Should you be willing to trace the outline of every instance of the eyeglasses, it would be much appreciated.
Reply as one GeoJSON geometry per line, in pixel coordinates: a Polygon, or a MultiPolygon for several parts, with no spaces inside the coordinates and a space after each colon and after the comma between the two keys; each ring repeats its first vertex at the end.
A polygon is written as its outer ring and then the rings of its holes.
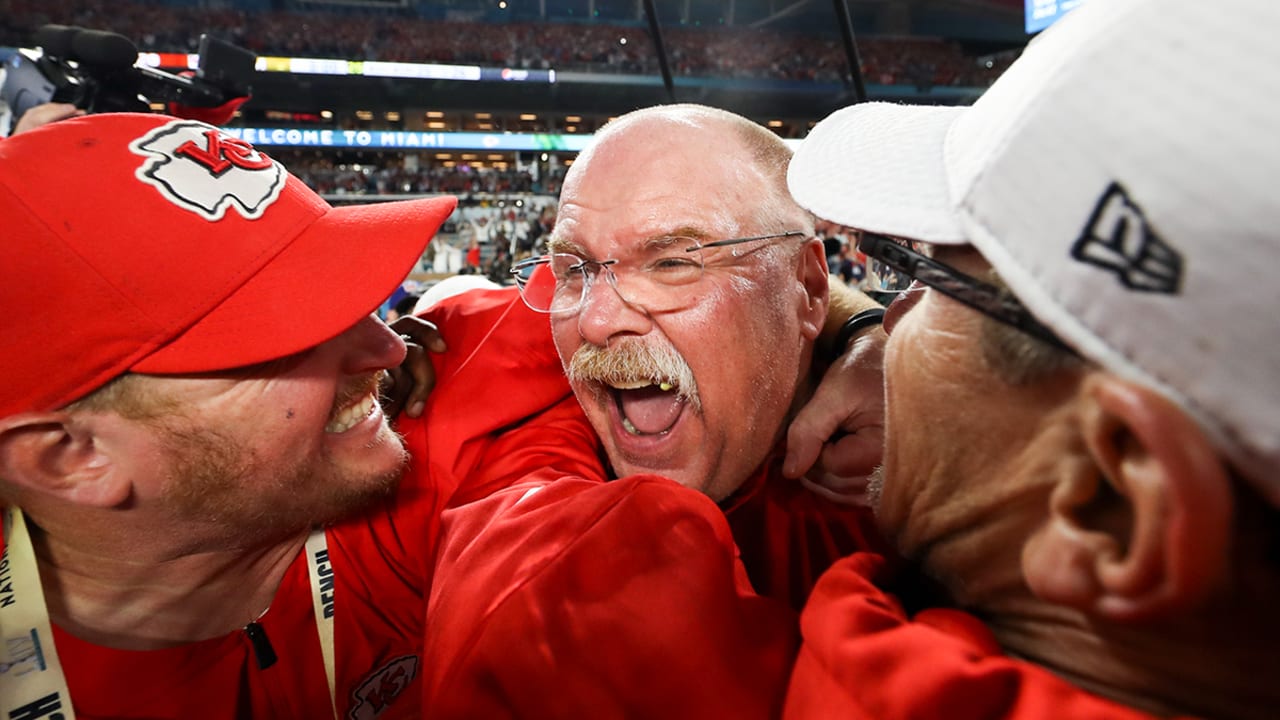
{"type": "Polygon", "coordinates": [[[799,230],[703,243],[694,238],[682,236],[663,237],[647,243],[638,260],[623,263],[617,259],[588,260],[570,253],[554,253],[516,263],[511,269],[523,301],[534,311],[550,313],[572,313],[580,309],[597,278],[602,275],[610,286],[627,302],[653,312],[667,312],[684,307],[694,299],[686,289],[702,278],[711,249],[757,241],[808,236],[799,230]]]}
{"type": "Polygon", "coordinates": [[[871,271],[878,289],[884,292],[902,292],[913,279],[932,288],[992,318],[1076,355],[1076,352],[1036,319],[1015,296],[1007,290],[975,278],[919,252],[912,241],[863,231],[858,242],[858,249],[873,260],[871,271]]]}

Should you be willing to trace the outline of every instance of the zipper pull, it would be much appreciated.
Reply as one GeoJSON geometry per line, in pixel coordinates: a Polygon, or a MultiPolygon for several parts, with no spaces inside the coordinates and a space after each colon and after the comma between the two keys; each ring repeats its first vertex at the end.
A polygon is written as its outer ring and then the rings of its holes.
{"type": "Polygon", "coordinates": [[[254,621],[244,627],[244,631],[249,639],[259,670],[265,670],[275,664],[278,658],[263,628],[258,622],[254,621]]]}

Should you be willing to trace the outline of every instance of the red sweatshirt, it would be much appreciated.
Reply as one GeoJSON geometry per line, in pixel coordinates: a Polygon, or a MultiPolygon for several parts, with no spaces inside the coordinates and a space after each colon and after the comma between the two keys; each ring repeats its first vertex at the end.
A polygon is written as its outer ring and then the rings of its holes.
{"type": "MultiPolygon", "coordinates": [[[[537,474],[544,483],[475,490],[466,479],[456,499],[446,513],[426,632],[425,705],[434,718],[636,718],[777,717],[796,645],[796,617],[789,605],[799,606],[820,573],[837,557],[877,544],[867,510],[835,506],[782,476],[772,461],[721,508],[701,494],[659,477],[635,476],[606,483],[568,478],[556,467],[537,474]],[[743,548],[746,567],[736,560],[736,543],[743,548]]],[[[430,314],[452,346],[454,315],[461,307],[500,306],[504,296],[513,302],[481,348],[489,356],[511,342],[503,333],[516,332],[528,344],[524,354],[555,358],[546,317],[525,311],[513,290],[498,290],[461,295],[430,314]],[[514,330],[522,322],[541,328],[542,336],[514,330]]],[[[517,376],[484,376],[481,402],[500,402],[505,395],[529,393],[517,376]]]]}
{"type": "MultiPolygon", "coordinates": [[[[890,548],[880,537],[869,509],[838,505],[816,495],[781,474],[778,451],[722,505],[754,589],[762,595],[783,600],[798,611],[820,574],[836,560],[857,551],[890,552],[890,548]]],[[[515,288],[466,292],[443,301],[425,315],[440,327],[452,354],[458,341],[465,348],[476,348],[472,360],[463,360],[455,377],[434,392],[428,405],[491,408],[513,403],[520,407],[533,407],[572,395],[553,344],[548,316],[526,309],[515,288]]],[[[499,483],[484,484],[470,477],[449,504],[454,505],[483,497],[498,488],[499,483]]],[[[583,451],[601,453],[599,441],[574,435],[559,446],[546,448],[547,463],[554,464],[557,454],[570,450],[570,443],[580,443],[583,451]]],[[[481,412],[463,422],[478,423],[469,434],[482,435],[497,426],[481,412]]]]}
{"type": "Polygon", "coordinates": [[[801,618],[803,644],[791,678],[784,719],[839,718],[878,720],[1039,720],[1043,718],[1091,718],[1117,720],[1153,720],[1153,716],[1090,694],[1038,666],[1005,656],[988,629],[975,617],[957,610],[927,609],[909,620],[897,601],[877,587],[874,581],[882,574],[884,559],[862,552],[840,561],[819,580],[801,618]]]}
{"type": "Polygon", "coordinates": [[[425,704],[433,718],[597,718],[734,718],[740,720],[777,717],[798,638],[795,614],[783,603],[755,595],[747,581],[722,511],[705,496],[661,477],[635,476],[607,483],[570,479],[512,487],[476,503],[447,510],[435,585],[432,589],[426,633],[425,704]]]}
{"type": "MultiPolygon", "coordinates": [[[[477,353],[477,347],[509,309],[505,302],[457,308],[446,334],[451,352],[433,356],[439,385],[421,420],[404,420],[398,425],[414,458],[394,502],[329,528],[327,538],[334,577],[337,695],[340,714],[351,719],[420,717],[420,678],[427,663],[422,653],[425,611],[442,511],[463,477],[477,488],[502,487],[553,464],[559,474],[601,478],[595,437],[568,389],[555,356],[528,352],[530,333],[541,339],[541,326],[514,322],[477,353]],[[497,376],[521,378],[516,391],[486,381],[497,376]]],[[[55,627],[54,636],[78,718],[329,718],[332,714],[304,556],[301,552],[286,573],[269,610],[259,621],[278,659],[271,667],[260,669],[245,631],[237,631],[205,641],[145,652],[115,650],[83,642],[55,627]]]]}

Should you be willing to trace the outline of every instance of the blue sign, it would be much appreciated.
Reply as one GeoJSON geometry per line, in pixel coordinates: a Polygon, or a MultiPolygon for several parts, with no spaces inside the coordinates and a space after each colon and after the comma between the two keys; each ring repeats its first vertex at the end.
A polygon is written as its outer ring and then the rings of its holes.
{"type": "Polygon", "coordinates": [[[1036,33],[1046,28],[1061,17],[1084,2],[1084,0],[1025,0],[1025,29],[1028,34],[1036,33]]]}
{"type": "MultiPolygon", "coordinates": [[[[301,128],[238,127],[222,127],[222,132],[258,146],[310,147],[325,148],[353,148],[383,150],[447,150],[581,152],[590,144],[594,136],[587,134],[538,134],[463,132],[430,132],[301,128]]],[[[795,151],[801,143],[801,139],[784,139],[785,143],[795,151]]]]}
{"type": "Polygon", "coordinates": [[[471,132],[432,132],[289,128],[222,128],[223,132],[259,146],[323,147],[398,150],[479,150],[502,151],[555,151],[580,152],[593,139],[591,135],[489,133],[471,132]]]}

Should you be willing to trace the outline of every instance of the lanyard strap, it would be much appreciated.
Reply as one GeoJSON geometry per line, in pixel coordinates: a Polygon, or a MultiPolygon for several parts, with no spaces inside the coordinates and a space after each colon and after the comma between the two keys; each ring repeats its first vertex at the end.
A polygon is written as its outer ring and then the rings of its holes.
{"type": "MultiPolygon", "coordinates": [[[[10,507],[3,512],[4,551],[0,558],[0,712],[2,718],[29,719],[52,717],[74,720],[75,716],[61,664],[58,658],[33,548],[23,514],[18,508],[10,507]]],[[[327,542],[323,528],[316,528],[307,539],[304,549],[307,555],[316,625],[324,660],[332,712],[337,719],[333,618],[334,612],[334,573],[328,557],[327,542]]]]}
{"type": "Polygon", "coordinates": [[[335,610],[334,599],[334,590],[335,580],[332,565],[329,560],[327,542],[323,528],[317,527],[312,531],[305,544],[316,625],[324,661],[333,715],[337,718],[333,618],[335,610]]]}
{"type": "Polygon", "coordinates": [[[0,691],[0,716],[7,718],[30,718],[59,717],[70,720],[75,717],[68,689],[56,649],[33,548],[23,514],[19,509],[11,507],[4,510],[5,548],[0,560],[0,691]]]}

